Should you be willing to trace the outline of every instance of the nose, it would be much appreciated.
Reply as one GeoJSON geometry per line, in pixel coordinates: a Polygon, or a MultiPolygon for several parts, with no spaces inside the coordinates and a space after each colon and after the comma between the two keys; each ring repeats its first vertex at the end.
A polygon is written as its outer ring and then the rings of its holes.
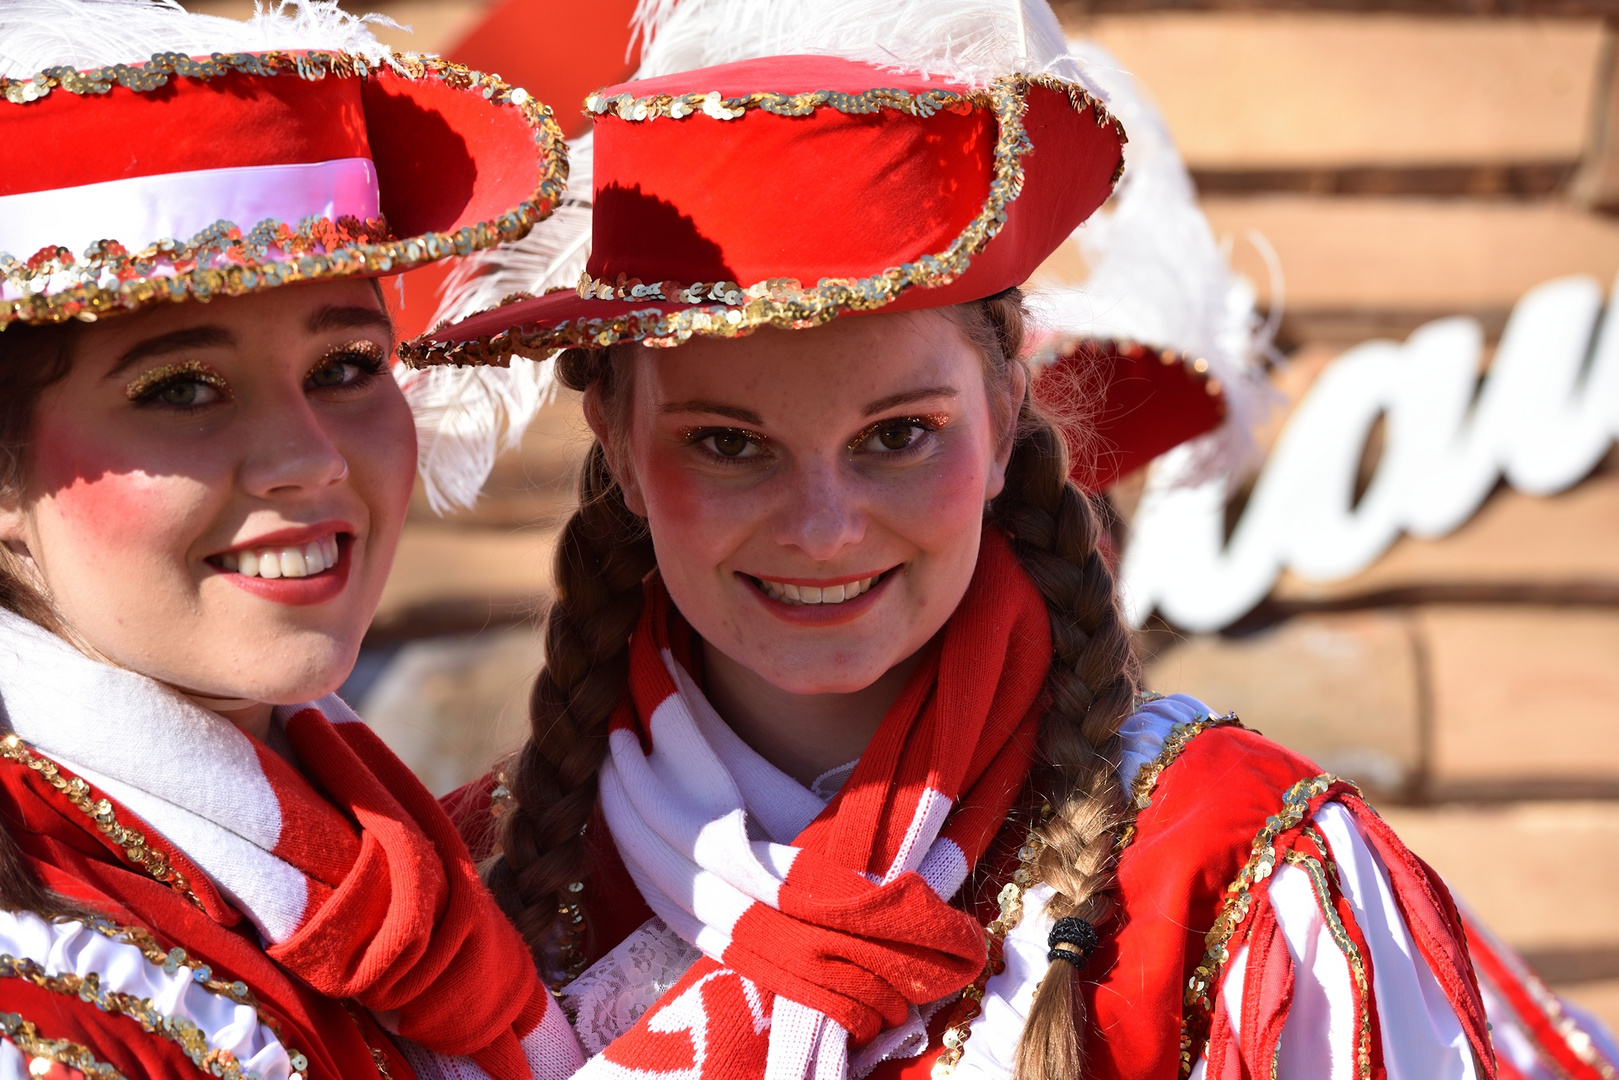
{"type": "Polygon", "coordinates": [[[346,457],[308,401],[301,394],[265,404],[250,429],[251,446],[242,466],[241,486],[251,495],[261,498],[281,498],[316,492],[341,483],[347,478],[349,470],[346,457]]]}
{"type": "Polygon", "coordinates": [[[845,474],[833,461],[799,461],[787,478],[773,522],[774,539],[780,544],[796,549],[817,562],[829,560],[863,540],[866,523],[861,494],[856,479],[845,474]]]}

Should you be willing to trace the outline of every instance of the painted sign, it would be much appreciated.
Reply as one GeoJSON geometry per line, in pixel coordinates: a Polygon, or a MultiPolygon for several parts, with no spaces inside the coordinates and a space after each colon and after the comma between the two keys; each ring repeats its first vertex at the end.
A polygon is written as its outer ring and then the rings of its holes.
{"type": "Polygon", "coordinates": [[[1190,463],[1186,447],[1166,455],[1153,465],[1122,567],[1123,592],[1132,625],[1140,625],[1154,611],[1189,631],[1211,632],[1234,622],[1268,594],[1284,568],[1316,582],[1344,579],[1371,565],[1403,532],[1422,538],[1442,538],[1475,514],[1502,476],[1517,491],[1548,496],[1579,482],[1600,460],[1619,433],[1619,284],[1605,313],[1600,283],[1584,276],[1554,280],[1529,291],[1514,308],[1487,374],[1479,379],[1485,339],[1478,321],[1464,317],[1440,319],[1416,330],[1405,342],[1371,341],[1346,351],[1325,369],[1289,418],[1228,541],[1224,536],[1228,478],[1192,485],[1177,482],[1190,463]],[[1366,442],[1380,416],[1385,421],[1383,451],[1370,485],[1356,501],[1356,480],[1366,442]]]}

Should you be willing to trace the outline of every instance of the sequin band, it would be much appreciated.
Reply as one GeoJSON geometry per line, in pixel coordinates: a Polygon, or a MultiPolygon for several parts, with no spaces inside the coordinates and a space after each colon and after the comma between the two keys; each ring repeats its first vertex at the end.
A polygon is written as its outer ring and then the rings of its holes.
{"type": "Polygon", "coordinates": [[[992,105],[988,94],[933,90],[917,94],[902,89],[876,88],[853,94],[837,91],[816,91],[793,94],[761,92],[724,99],[718,91],[688,93],[683,95],[660,94],[637,98],[627,93],[608,97],[600,90],[588,96],[585,103],[587,115],[613,115],[633,123],[663,117],[678,119],[700,114],[721,120],[739,119],[748,109],[757,109],[777,115],[794,117],[807,116],[823,105],[848,114],[870,114],[886,108],[925,118],[943,110],[963,114],[992,105]]]}
{"type": "MultiPolygon", "coordinates": [[[[523,90],[490,75],[435,57],[394,54],[386,62],[387,69],[408,80],[438,79],[451,88],[477,94],[494,105],[515,107],[532,130],[542,161],[542,176],[531,197],[499,216],[449,233],[435,232],[404,238],[393,238],[382,219],[369,220],[312,218],[296,223],[265,221],[243,227],[222,221],[186,241],[165,240],[134,253],[112,240],[94,245],[81,257],[61,246],[22,257],[0,253],[0,330],[12,322],[92,321],[105,314],[136,309],[155,302],[243,295],[296,282],[398,272],[451,255],[462,256],[526,235],[533,224],[551,215],[564,190],[568,171],[566,142],[549,109],[523,90]]],[[[208,79],[235,72],[263,76],[288,75],[314,80],[329,77],[376,77],[384,67],[362,56],[335,52],[269,52],[258,54],[222,54],[199,60],[172,53],[158,54],[145,65],[120,65],[83,72],[61,66],[24,80],[0,78],[0,98],[22,107],[58,91],[81,95],[109,93],[115,85],[139,92],[155,91],[176,77],[208,79]]]]}

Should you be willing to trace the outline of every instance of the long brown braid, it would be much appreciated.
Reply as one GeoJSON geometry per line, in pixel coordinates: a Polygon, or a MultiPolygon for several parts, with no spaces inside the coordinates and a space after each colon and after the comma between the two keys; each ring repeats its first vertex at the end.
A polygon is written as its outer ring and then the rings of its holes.
{"type": "MultiPolygon", "coordinates": [[[[1042,880],[1055,891],[1047,910],[1053,918],[1076,916],[1102,928],[1111,916],[1115,835],[1126,808],[1117,772],[1119,753],[1118,728],[1132,710],[1139,681],[1139,665],[1118,602],[1114,578],[1098,546],[1104,520],[1090,499],[1069,480],[1068,456],[1062,433],[1026,392],[1018,414],[1005,488],[992,504],[993,518],[1011,535],[1014,552],[1044,597],[1050,616],[1053,655],[1047,681],[1053,704],[1041,723],[1038,784],[1053,813],[1039,828],[1046,845],[1038,863],[1042,880]]],[[[1082,1075],[1086,1022],[1075,968],[1064,960],[1051,964],[1037,992],[1020,1041],[1014,1074],[1017,1080],[1068,1080],[1082,1075]]],[[[1019,361],[1025,331],[1022,298],[1016,291],[957,309],[967,331],[983,351],[992,384],[1019,361]]]]}
{"type": "MultiPolygon", "coordinates": [[[[546,618],[545,663],[530,693],[530,736],[503,772],[514,806],[501,818],[496,856],[484,865],[484,878],[545,969],[545,956],[568,885],[583,880],[586,861],[585,829],[595,806],[598,771],[607,751],[608,720],[629,682],[628,642],[642,608],[642,582],[656,562],[645,522],[629,511],[600,442],[591,447],[579,477],[579,507],[564,526],[554,558],[555,600],[546,618]]],[[[615,365],[605,351],[574,350],[557,358],[559,381],[581,391],[593,386],[609,411],[629,388],[614,383],[629,376],[631,365],[615,365]]]]}
{"type": "MultiPolygon", "coordinates": [[[[991,505],[992,517],[1012,536],[1015,553],[1043,595],[1051,617],[1053,656],[1048,680],[1053,704],[1042,723],[1038,784],[1053,812],[1040,828],[1047,845],[1039,864],[1043,879],[1056,892],[1048,908],[1054,917],[1075,915],[1102,926],[1110,915],[1114,835],[1125,808],[1117,776],[1118,728],[1132,707],[1139,669],[1117,603],[1112,576],[1098,548],[1101,519],[1088,498],[1068,480],[1066,443],[1026,392],[1016,414],[1000,418],[1013,442],[1004,490],[991,505]]],[[[580,482],[581,506],[566,526],[556,557],[557,599],[547,623],[547,662],[531,697],[532,736],[508,767],[506,782],[517,804],[502,819],[500,854],[489,866],[488,879],[538,955],[549,947],[567,886],[583,877],[585,852],[582,834],[596,798],[596,774],[605,755],[608,718],[627,684],[627,641],[641,607],[641,580],[655,563],[644,523],[628,511],[600,443],[593,445],[580,482]]],[[[1058,961],[1043,979],[1022,1036],[1016,1070],[1019,1080],[1069,1080],[1082,1074],[1084,1015],[1073,967],[1058,961]]],[[[986,378],[993,389],[1012,387],[1024,337],[1023,297],[1014,291],[949,310],[984,356],[986,378]]],[[[571,351],[559,358],[560,380],[575,390],[595,385],[607,417],[621,414],[630,364],[615,364],[606,352],[571,351]]]]}

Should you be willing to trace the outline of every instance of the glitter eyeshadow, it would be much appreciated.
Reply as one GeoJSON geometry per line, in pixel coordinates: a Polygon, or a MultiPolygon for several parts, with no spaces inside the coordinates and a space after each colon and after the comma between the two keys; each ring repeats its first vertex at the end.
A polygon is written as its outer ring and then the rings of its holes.
{"type": "Polygon", "coordinates": [[[222,392],[228,392],[228,384],[214,369],[198,361],[191,360],[162,366],[144,372],[125,387],[125,397],[132,401],[138,401],[177,376],[187,375],[214,387],[222,392]]]}

